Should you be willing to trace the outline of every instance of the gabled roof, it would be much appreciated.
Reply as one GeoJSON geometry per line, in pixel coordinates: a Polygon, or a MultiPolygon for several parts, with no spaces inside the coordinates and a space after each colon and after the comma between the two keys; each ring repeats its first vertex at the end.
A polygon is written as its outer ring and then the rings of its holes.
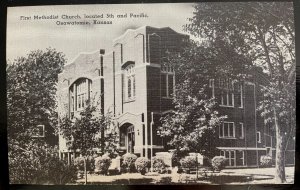
{"type": "Polygon", "coordinates": [[[146,34],[148,30],[163,31],[167,31],[167,32],[176,34],[178,35],[187,36],[189,35],[179,33],[169,27],[163,27],[159,28],[150,26],[143,26],[136,29],[127,29],[122,35],[118,37],[113,40],[113,44],[120,43],[120,41],[130,35],[134,35],[135,36],[139,34],[146,34]]]}
{"type": "Polygon", "coordinates": [[[92,61],[96,61],[100,59],[99,56],[99,50],[96,50],[92,52],[80,52],[75,58],[65,65],[65,67],[67,67],[77,63],[88,63],[92,61]]]}

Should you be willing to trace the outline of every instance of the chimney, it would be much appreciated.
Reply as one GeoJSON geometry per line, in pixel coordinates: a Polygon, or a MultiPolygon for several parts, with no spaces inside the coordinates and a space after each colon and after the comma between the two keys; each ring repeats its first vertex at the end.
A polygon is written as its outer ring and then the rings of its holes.
{"type": "Polygon", "coordinates": [[[105,54],[105,49],[100,49],[100,54],[103,55],[105,54]]]}

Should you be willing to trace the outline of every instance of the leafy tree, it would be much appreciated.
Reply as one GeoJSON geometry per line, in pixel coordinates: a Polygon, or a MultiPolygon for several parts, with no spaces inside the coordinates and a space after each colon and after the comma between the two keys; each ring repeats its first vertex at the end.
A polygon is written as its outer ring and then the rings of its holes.
{"type": "Polygon", "coordinates": [[[58,79],[58,75],[62,70],[65,60],[64,55],[60,52],[58,52],[54,49],[49,48],[43,51],[39,50],[30,52],[27,57],[19,57],[11,64],[7,64],[7,96],[8,126],[8,136],[9,142],[16,140],[21,144],[25,144],[30,141],[35,140],[32,137],[33,129],[39,124],[45,124],[50,131],[48,132],[55,132],[50,128],[55,129],[57,117],[56,108],[56,86],[58,79]]]}
{"type": "Polygon", "coordinates": [[[275,180],[280,183],[285,182],[285,150],[288,144],[288,141],[294,133],[295,129],[295,70],[296,66],[295,61],[295,40],[293,14],[293,6],[291,2],[236,2],[232,3],[208,3],[196,5],[193,17],[188,19],[190,22],[184,27],[187,31],[210,47],[215,42],[221,40],[229,44],[235,52],[242,55],[251,61],[255,65],[263,68],[266,75],[268,85],[264,86],[262,90],[265,97],[260,103],[259,109],[264,117],[266,123],[272,123],[276,131],[276,169],[275,180]]]}
{"type": "Polygon", "coordinates": [[[92,155],[96,148],[100,147],[102,154],[107,153],[115,153],[117,146],[117,135],[114,123],[111,115],[108,113],[104,116],[96,107],[91,105],[92,104],[87,103],[87,105],[81,113],[80,111],[80,116],[71,121],[68,116],[64,117],[60,123],[60,133],[66,140],[68,142],[67,145],[71,151],[77,151],[79,150],[85,161],[85,178],[87,183],[86,161],[87,157],[92,155]],[[104,136],[103,133],[107,133],[104,136]]]}
{"type": "Polygon", "coordinates": [[[39,124],[45,124],[47,135],[53,133],[57,118],[56,109],[56,86],[58,78],[58,73],[60,73],[65,62],[64,54],[51,48],[44,50],[38,50],[30,52],[27,57],[19,57],[11,63],[7,64],[7,104],[8,148],[9,166],[11,183],[35,183],[34,180],[39,173],[42,174],[41,167],[44,166],[41,162],[47,154],[41,155],[44,150],[39,147],[49,146],[45,143],[44,138],[33,138],[35,127],[39,124]]]}
{"type": "Polygon", "coordinates": [[[201,89],[198,97],[190,95],[188,92],[187,86],[180,89],[181,93],[178,89],[176,93],[177,94],[174,100],[175,110],[165,116],[161,119],[162,125],[160,128],[160,132],[161,136],[166,137],[170,137],[171,139],[169,143],[172,147],[176,147],[177,151],[182,152],[197,152],[202,154],[211,158],[215,155],[218,136],[218,127],[220,123],[225,117],[219,115],[216,109],[216,103],[214,99],[207,99],[201,89]],[[203,99],[200,99],[202,95],[203,99]]]}
{"type": "Polygon", "coordinates": [[[176,89],[173,101],[175,110],[161,118],[162,125],[159,129],[162,137],[170,138],[169,145],[177,150],[178,155],[193,151],[201,154],[210,158],[216,155],[218,140],[218,126],[227,116],[221,116],[218,112],[218,105],[216,99],[210,96],[207,87],[210,78],[214,78],[222,76],[236,79],[243,76],[244,72],[239,72],[246,69],[252,65],[246,61],[249,61],[240,56],[229,48],[225,41],[216,41],[214,48],[208,48],[201,46],[195,42],[187,43],[181,51],[176,53],[169,53],[164,62],[164,66],[173,66],[176,74],[176,89]],[[225,68],[221,66],[228,62],[225,68]],[[241,66],[240,62],[246,63],[241,66]]]}

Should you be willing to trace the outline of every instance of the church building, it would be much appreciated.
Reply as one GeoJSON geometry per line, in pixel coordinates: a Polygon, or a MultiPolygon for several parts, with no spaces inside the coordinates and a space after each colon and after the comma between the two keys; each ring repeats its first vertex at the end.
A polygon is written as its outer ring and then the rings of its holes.
{"type": "MultiPolygon", "coordinates": [[[[71,62],[65,66],[63,71],[58,78],[58,102],[59,118],[66,116],[72,118],[77,117],[86,105],[87,100],[92,100],[97,103],[103,114],[111,112],[115,118],[119,131],[119,150],[124,153],[128,152],[149,158],[157,152],[167,151],[165,147],[166,143],[157,133],[160,117],[172,109],[172,95],[175,89],[175,79],[176,75],[172,67],[163,66],[161,61],[168,51],[178,51],[182,42],[187,41],[189,36],[177,32],[168,27],[158,28],[145,26],[137,29],[128,29],[125,33],[114,40],[112,46],[112,51],[107,52],[103,49],[90,53],[81,53],[71,62]]],[[[269,127],[265,126],[263,121],[256,109],[257,103],[258,81],[246,82],[233,86],[228,82],[217,79],[207,79],[212,96],[217,96],[220,101],[220,113],[228,115],[228,119],[219,127],[219,134],[220,146],[217,147],[222,155],[229,159],[228,166],[236,167],[259,166],[259,159],[261,155],[275,156],[275,142],[274,133],[269,127]]],[[[69,151],[64,138],[59,136],[59,150],[61,158],[71,160],[76,157],[75,153],[69,151]]],[[[293,155],[290,162],[293,163],[293,155]]]]}

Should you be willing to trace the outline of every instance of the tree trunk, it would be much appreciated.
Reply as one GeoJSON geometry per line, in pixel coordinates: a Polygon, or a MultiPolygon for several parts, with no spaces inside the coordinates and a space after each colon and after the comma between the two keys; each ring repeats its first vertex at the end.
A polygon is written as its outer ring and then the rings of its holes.
{"type": "Polygon", "coordinates": [[[276,183],[284,183],[286,182],[285,173],[285,149],[283,141],[283,137],[281,136],[277,136],[276,151],[276,168],[275,179],[276,183]]]}
{"type": "Polygon", "coordinates": [[[279,125],[278,119],[275,108],[274,110],[274,114],[276,133],[276,155],[275,160],[276,158],[275,169],[276,169],[275,176],[275,182],[278,183],[284,183],[286,182],[285,173],[285,153],[284,136],[282,132],[281,131],[281,127],[283,127],[279,125]]]}
{"type": "Polygon", "coordinates": [[[266,58],[266,59],[268,66],[270,74],[271,79],[273,76],[273,67],[271,63],[270,53],[269,52],[268,47],[266,43],[264,34],[263,33],[259,27],[257,27],[257,33],[255,30],[256,35],[259,39],[259,40],[261,43],[264,50],[264,51],[266,58]]]}

